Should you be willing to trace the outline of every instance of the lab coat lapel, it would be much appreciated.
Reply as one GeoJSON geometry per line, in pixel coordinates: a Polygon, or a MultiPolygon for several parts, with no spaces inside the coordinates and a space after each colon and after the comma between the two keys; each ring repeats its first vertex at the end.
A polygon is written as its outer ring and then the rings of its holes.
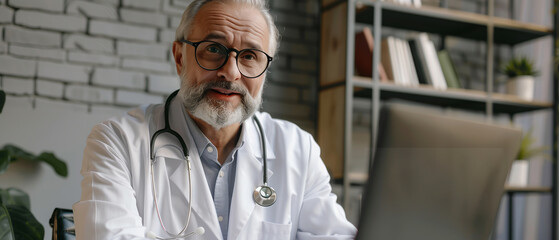
{"type": "MultiPolygon", "coordinates": [[[[194,141],[188,131],[184,116],[185,112],[182,103],[181,103],[175,99],[172,104],[171,121],[172,128],[176,130],[183,138],[189,150],[191,160],[192,188],[192,213],[197,216],[199,222],[203,222],[206,226],[205,227],[204,239],[222,239],[221,229],[218,222],[215,208],[213,201],[206,179],[199,155],[196,149],[194,141]]],[[[175,171],[170,177],[172,183],[183,187],[180,189],[186,189],[182,193],[188,204],[191,200],[189,197],[188,184],[186,187],[184,179],[186,177],[183,171],[175,171]]]]}
{"type": "MultiPolygon", "coordinates": [[[[245,138],[244,140],[246,144],[238,150],[237,159],[237,165],[236,176],[230,211],[230,217],[228,239],[236,239],[242,229],[244,228],[257,206],[253,199],[253,193],[255,188],[263,184],[263,178],[262,151],[260,141],[260,135],[251,118],[245,122],[243,129],[245,138]]],[[[268,146],[267,153],[267,159],[270,160],[276,157],[268,146]]],[[[267,170],[268,180],[273,175],[273,171],[267,170]]]]}

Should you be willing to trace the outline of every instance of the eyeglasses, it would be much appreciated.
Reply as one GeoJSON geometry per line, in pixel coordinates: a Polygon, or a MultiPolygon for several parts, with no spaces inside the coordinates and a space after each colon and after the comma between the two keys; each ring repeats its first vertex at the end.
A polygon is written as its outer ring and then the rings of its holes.
{"type": "Polygon", "coordinates": [[[239,50],[232,48],[228,48],[221,44],[213,41],[205,40],[197,42],[193,42],[186,40],[179,40],[182,42],[186,43],[195,47],[195,58],[199,66],[204,69],[210,71],[214,71],[219,69],[225,65],[228,61],[230,52],[236,52],[236,62],[239,72],[244,76],[248,78],[257,78],[265,72],[273,58],[271,57],[263,51],[256,49],[245,49],[239,50]]]}

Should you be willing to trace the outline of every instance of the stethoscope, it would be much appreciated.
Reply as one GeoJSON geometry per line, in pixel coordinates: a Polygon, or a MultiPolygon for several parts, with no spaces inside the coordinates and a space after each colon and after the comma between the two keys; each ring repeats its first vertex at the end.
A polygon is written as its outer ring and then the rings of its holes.
{"type": "MultiPolygon", "coordinates": [[[[188,234],[184,234],[189,224],[192,210],[192,192],[191,169],[191,161],[188,149],[182,137],[175,131],[171,129],[169,122],[169,110],[171,101],[177,94],[180,90],[175,90],[166,100],[164,107],[164,128],[159,130],[154,133],[150,141],[150,163],[152,190],[156,211],[160,223],[165,232],[173,237],[170,238],[162,238],[157,236],[151,232],[147,234],[152,238],[161,239],[172,239],[189,237],[195,234],[200,235],[204,233],[204,227],[199,227],[194,231],[188,234]],[[184,158],[187,164],[188,181],[189,191],[188,212],[186,219],[185,225],[179,233],[175,234],[169,232],[165,227],[158,207],[154,176],[154,165],[156,161],[154,147],[156,138],[163,133],[168,133],[174,136],[179,142],[183,151],[184,158]]],[[[257,187],[253,193],[253,198],[254,202],[263,207],[268,207],[274,204],[276,200],[276,192],[272,187],[268,186],[267,179],[267,162],[266,147],[263,129],[261,124],[257,117],[253,115],[252,119],[256,122],[260,135],[262,147],[263,161],[263,185],[257,187]]]]}

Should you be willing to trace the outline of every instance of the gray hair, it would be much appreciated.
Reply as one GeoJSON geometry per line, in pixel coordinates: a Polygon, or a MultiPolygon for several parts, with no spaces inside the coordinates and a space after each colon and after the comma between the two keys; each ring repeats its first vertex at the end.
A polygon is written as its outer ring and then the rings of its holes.
{"type": "Polygon", "coordinates": [[[270,55],[274,56],[279,44],[279,33],[271,15],[268,7],[265,0],[194,0],[187,8],[184,12],[180,23],[176,30],[176,34],[175,39],[177,41],[185,39],[191,30],[194,18],[203,5],[213,1],[226,2],[241,3],[246,4],[255,8],[260,11],[263,16],[266,20],[269,29],[270,43],[269,47],[270,51],[270,55]]]}

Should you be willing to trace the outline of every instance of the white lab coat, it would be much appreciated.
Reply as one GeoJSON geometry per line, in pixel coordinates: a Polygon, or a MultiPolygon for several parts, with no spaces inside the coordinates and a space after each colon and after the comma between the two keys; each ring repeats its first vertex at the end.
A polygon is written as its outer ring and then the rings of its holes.
{"type": "MultiPolygon", "coordinates": [[[[265,131],[268,165],[268,182],[277,192],[277,202],[269,207],[260,207],[252,199],[254,189],[263,183],[261,138],[253,120],[247,120],[243,127],[245,143],[238,151],[236,176],[230,210],[230,219],[227,239],[250,239],[352,239],[356,233],[355,227],[347,221],[343,210],[336,202],[336,197],[331,192],[328,173],[319,155],[319,147],[310,135],[289,122],[272,119],[267,113],[256,113],[265,131]]],[[[87,140],[81,172],[83,176],[81,200],[73,206],[75,216],[77,239],[145,239],[149,231],[166,238],[154,206],[150,170],[149,149],[151,135],[164,126],[163,104],[146,106],[130,111],[127,115],[100,123],[94,127],[87,140]]],[[[156,162],[155,173],[159,208],[166,229],[175,234],[184,227],[189,195],[185,162],[178,141],[168,135],[163,135],[157,139],[157,158],[166,160],[156,162]]],[[[187,232],[191,232],[198,227],[203,227],[206,233],[189,239],[223,239],[212,198],[194,142],[188,131],[184,117],[185,109],[177,97],[171,104],[170,118],[171,128],[179,133],[187,144],[192,160],[192,213],[187,232]]]]}

